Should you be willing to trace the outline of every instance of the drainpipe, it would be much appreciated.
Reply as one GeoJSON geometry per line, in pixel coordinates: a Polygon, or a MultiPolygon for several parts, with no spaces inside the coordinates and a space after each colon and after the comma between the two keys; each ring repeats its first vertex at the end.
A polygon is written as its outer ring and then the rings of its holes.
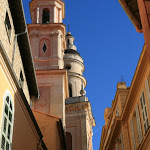
{"type": "Polygon", "coordinates": [[[26,33],[27,33],[27,27],[24,32],[16,34],[14,38],[14,47],[12,57],[12,69],[14,65],[15,56],[16,48],[17,41],[17,37],[26,33]]]}
{"type": "MultiPolygon", "coordinates": [[[[27,33],[27,27],[24,32],[16,34],[15,36],[14,43],[14,47],[12,61],[12,69],[14,65],[15,56],[16,48],[17,41],[17,37],[26,33],[27,33]]],[[[32,106],[32,102],[38,99],[39,99],[40,95],[40,93],[37,98],[31,99],[30,104],[30,109],[32,106]]]]}
{"type": "Polygon", "coordinates": [[[31,97],[30,104],[30,108],[32,108],[32,102],[33,102],[39,99],[40,98],[40,94],[39,93],[38,97],[33,99],[31,97]]]}

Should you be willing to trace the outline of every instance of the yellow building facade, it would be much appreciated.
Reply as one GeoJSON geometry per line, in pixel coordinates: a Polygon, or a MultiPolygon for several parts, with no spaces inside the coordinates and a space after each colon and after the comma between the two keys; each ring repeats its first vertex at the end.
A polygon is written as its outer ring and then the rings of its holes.
{"type": "Polygon", "coordinates": [[[150,136],[149,126],[150,122],[150,59],[149,54],[150,50],[149,46],[150,42],[148,40],[150,36],[146,33],[150,32],[148,26],[149,14],[150,2],[141,0],[134,1],[132,0],[118,0],[132,22],[135,27],[137,32],[144,33],[145,42],[133,79],[130,87],[126,87],[126,84],[123,82],[118,82],[117,87],[116,94],[114,99],[112,102],[112,108],[106,108],[104,114],[105,122],[105,126],[103,126],[100,145],[100,150],[150,150],[150,142],[149,144],[150,136]]]}
{"type": "Polygon", "coordinates": [[[146,51],[146,46],[144,46],[133,79],[130,87],[126,87],[126,84],[123,82],[119,82],[117,85],[117,89],[116,93],[115,98],[112,102],[112,107],[110,108],[106,108],[105,111],[104,115],[105,121],[105,126],[103,127],[100,146],[100,150],[135,150],[137,149],[148,150],[150,149],[150,145],[148,144],[149,134],[149,129],[150,109],[150,105],[149,75],[150,67],[147,54],[146,51]]]}
{"type": "Polygon", "coordinates": [[[28,34],[26,30],[26,26],[24,14],[21,0],[17,1],[2,0],[0,3],[0,64],[0,150],[20,150],[47,149],[42,139],[43,136],[34,117],[32,112],[30,108],[30,104],[32,100],[38,98],[38,91],[32,59],[28,37],[28,34]]]}

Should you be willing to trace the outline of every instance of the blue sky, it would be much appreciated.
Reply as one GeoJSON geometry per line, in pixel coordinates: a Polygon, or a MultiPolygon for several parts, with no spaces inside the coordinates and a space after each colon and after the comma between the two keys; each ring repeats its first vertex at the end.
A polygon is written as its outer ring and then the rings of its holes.
{"type": "MultiPolygon", "coordinates": [[[[114,98],[116,90],[117,82],[121,81],[122,75],[128,87],[130,85],[133,77],[144,43],[143,34],[137,33],[134,27],[122,8],[117,0],[93,0],[95,1],[87,0],[64,0],[66,5],[65,7],[66,17],[64,20],[64,24],[68,25],[69,22],[70,26],[70,30],[75,38],[75,44],[79,53],[80,53],[84,60],[85,68],[84,76],[85,76],[87,80],[86,95],[91,102],[93,114],[96,121],[97,126],[93,128],[93,150],[99,150],[100,140],[101,135],[102,127],[105,124],[104,119],[104,111],[106,107],[111,107],[111,103],[114,98]]],[[[26,19],[28,24],[31,23],[31,20],[29,8],[29,2],[32,0],[23,0],[25,12],[26,19]]]]}

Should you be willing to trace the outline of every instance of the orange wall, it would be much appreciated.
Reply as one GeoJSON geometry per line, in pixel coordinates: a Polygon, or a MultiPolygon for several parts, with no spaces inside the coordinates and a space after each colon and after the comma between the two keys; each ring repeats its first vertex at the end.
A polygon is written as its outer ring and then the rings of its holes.
{"type": "Polygon", "coordinates": [[[29,121],[29,120],[26,115],[24,111],[21,107],[18,101],[18,99],[15,103],[15,115],[13,135],[12,148],[12,150],[36,150],[37,148],[37,143],[39,142],[39,138],[34,130],[33,124],[30,122],[29,121]]]}
{"type": "Polygon", "coordinates": [[[43,137],[43,139],[48,149],[49,150],[61,150],[62,148],[59,134],[58,129],[57,123],[59,120],[59,118],[56,118],[47,114],[46,114],[33,110],[33,113],[36,119],[41,131],[42,131],[43,137]]]}

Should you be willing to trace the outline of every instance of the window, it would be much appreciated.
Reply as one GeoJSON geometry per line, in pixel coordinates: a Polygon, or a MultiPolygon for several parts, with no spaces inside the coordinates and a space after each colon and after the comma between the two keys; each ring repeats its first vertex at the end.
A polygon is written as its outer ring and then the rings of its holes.
{"type": "Polygon", "coordinates": [[[47,49],[46,44],[44,42],[43,49],[44,54],[45,53],[47,49]]]}
{"type": "Polygon", "coordinates": [[[42,58],[47,57],[45,58],[51,57],[52,53],[51,52],[51,48],[50,43],[51,43],[49,39],[45,38],[42,38],[39,43],[39,47],[40,49],[39,53],[39,57],[44,57],[42,58]]]}
{"type": "Polygon", "coordinates": [[[42,23],[45,24],[51,23],[50,22],[50,13],[48,8],[47,8],[43,9],[42,23]]]}
{"type": "Polygon", "coordinates": [[[19,82],[21,87],[23,88],[24,83],[24,79],[23,74],[21,69],[20,73],[19,82]]]}
{"type": "Polygon", "coordinates": [[[136,106],[135,110],[133,114],[133,116],[130,122],[132,133],[133,142],[134,146],[134,149],[137,149],[140,143],[142,142],[143,138],[141,124],[140,116],[139,113],[138,104],[136,104],[136,106]]]}
{"type": "Polygon", "coordinates": [[[7,90],[4,96],[3,114],[2,119],[2,131],[0,137],[0,149],[3,150],[10,150],[11,148],[12,140],[13,130],[14,114],[14,110],[13,103],[10,92],[8,91],[7,90]]]}
{"type": "Polygon", "coordinates": [[[66,64],[65,67],[65,69],[70,70],[71,69],[71,65],[70,64],[66,64]]]}
{"type": "Polygon", "coordinates": [[[66,132],[66,140],[67,150],[72,150],[72,136],[70,132],[66,132]]]}
{"type": "Polygon", "coordinates": [[[140,117],[138,104],[137,104],[135,109],[136,119],[137,132],[138,136],[138,144],[140,144],[142,142],[143,138],[142,132],[141,123],[140,117]]]}
{"type": "Polygon", "coordinates": [[[119,116],[119,107],[117,107],[116,112],[116,116],[119,116]]]}
{"type": "Polygon", "coordinates": [[[149,124],[148,117],[146,104],[145,99],[144,91],[143,91],[140,98],[141,108],[142,112],[143,122],[145,132],[145,134],[147,130],[149,126],[149,124]]]}
{"type": "Polygon", "coordinates": [[[11,33],[11,28],[12,30],[9,18],[7,11],[6,13],[5,22],[5,26],[8,37],[9,41],[10,41],[11,33]]]}
{"type": "Polygon", "coordinates": [[[150,90],[148,77],[145,82],[146,92],[147,97],[148,101],[149,109],[150,111],[150,90]]]}
{"type": "Polygon", "coordinates": [[[68,44],[70,44],[70,40],[69,39],[67,40],[68,44]]]}

